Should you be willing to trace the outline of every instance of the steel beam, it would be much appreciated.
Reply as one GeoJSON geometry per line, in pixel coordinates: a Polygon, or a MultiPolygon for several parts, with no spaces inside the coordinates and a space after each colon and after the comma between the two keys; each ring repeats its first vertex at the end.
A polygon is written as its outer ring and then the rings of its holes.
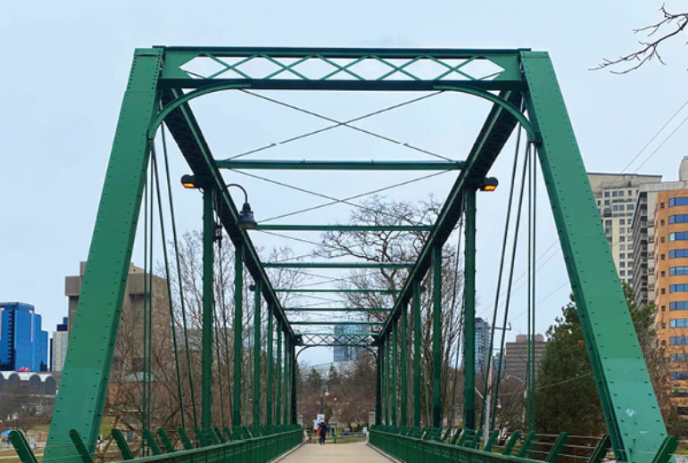
{"type": "Polygon", "coordinates": [[[433,377],[432,384],[432,426],[436,428],[441,428],[442,400],[441,394],[442,346],[442,244],[437,244],[433,250],[433,325],[432,348],[433,361],[432,366],[433,377]]]}
{"type": "Polygon", "coordinates": [[[234,301],[234,353],[233,418],[232,423],[234,427],[242,425],[242,405],[241,401],[242,385],[243,361],[243,282],[244,250],[242,244],[235,244],[234,301]]]}
{"type": "Polygon", "coordinates": [[[408,426],[407,417],[408,379],[407,368],[408,360],[407,329],[408,321],[407,319],[408,305],[405,305],[402,309],[401,320],[400,318],[401,334],[401,350],[400,357],[401,361],[400,368],[400,406],[401,410],[400,415],[400,426],[408,426]]]}
{"type": "Polygon", "coordinates": [[[310,231],[315,232],[329,231],[348,232],[419,232],[430,231],[433,227],[429,225],[391,225],[387,226],[383,225],[296,225],[281,225],[259,224],[251,230],[264,231],[302,231],[306,232],[310,231]]]}
{"type": "Polygon", "coordinates": [[[413,409],[414,411],[413,426],[417,427],[421,427],[421,326],[422,322],[420,281],[414,279],[413,286],[413,313],[414,321],[413,344],[414,348],[413,367],[413,409]]]}
{"type": "Polygon", "coordinates": [[[436,171],[459,170],[463,168],[464,163],[460,161],[453,162],[443,161],[316,161],[304,160],[300,161],[290,160],[215,160],[218,168],[252,170],[303,170],[366,171],[436,171]]]}
{"type": "Polygon", "coordinates": [[[274,338],[274,316],[272,315],[273,311],[268,306],[267,317],[267,342],[266,365],[266,426],[271,427],[273,424],[273,418],[274,412],[273,408],[274,386],[273,382],[274,370],[273,348],[274,338]]]}
{"type": "Polygon", "coordinates": [[[383,413],[382,412],[383,403],[382,394],[382,383],[383,379],[382,368],[383,349],[382,345],[378,344],[377,349],[376,374],[375,401],[375,419],[376,425],[381,425],[383,413]]]}
{"type": "Polygon", "coordinates": [[[45,453],[46,461],[59,460],[65,463],[82,463],[82,458],[69,437],[69,432],[74,429],[83,439],[88,450],[93,453],[98,438],[122,307],[146,175],[150,146],[145,136],[158,105],[157,84],[162,64],[162,50],[137,49],[134,56],[132,68],[122,104],[99,206],[78,305],[73,325],[58,398],[56,402],[45,453]]]}
{"type": "Polygon", "coordinates": [[[287,312],[387,312],[391,310],[391,308],[313,308],[307,307],[309,308],[285,308],[284,311],[287,312]]]}
{"type": "Polygon", "coordinates": [[[475,430],[475,296],[476,282],[475,278],[476,268],[476,189],[468,188],[465,192],[465,239],[464,260],[465,264],[464,277],[464,298],[465,302],[464,329],[463,337],[464,343],[464,429],[475,430]]]}
{"type": "Polygon", "coordinates": [[[214,191],[211,186],[203,190],[203,274],[202,279],[203,283],[202,304],[202,346],[201,411],[201,429],[208,429],[212,427],[212,388],[213,376],[212,372],[213,362],[214,296],[214,243],[215,231],[214,208],[214,191]]]}
{"type": "Polygon", "coordinates": [[[290,322],[292,326],[305,325],[330,326],[378,326],[383,324],[383,322],[371,322],[363,321],[359,322],[355,321],[334,321],[330,322],[310,321],[294,321],[290,322]]]}
{"type": "Polygon", "coordinates": [[[398,357],[398,323],[393,328],[392,332],[391,359],[391,369],[392,383],[391,402],[392,425],[397,427],[397,411],[398,389],[397,377],[398,357]]]}
{"type": "Polygon", "coordinates": [[[283,367],[282,358],[282,327],[278,325],[277,338],[277,364],[276,397],[276,413],[275,424],[278,425],[282,424],[282,393],[283,389],[282,378],[283,367]]]}
{"type": "Polygon", "coordinates": [[[542,143],[536,147],[573,293],[605,416],[607,426],[617,460],[633,462],[650,461],[662,445],[667,433],[618,277],[582,159],[553,67],[546,52],[523,52],[521,57],[529,88],[524,100],[532,121],[542,135],[542,143]]]}
{"type": "Polygon", "coordinates": [[[260,418],[262,393],[261,368],[261,294],[260,290],[261,282],[256,280],[254,290],[254,367],[253,390],[253,426],[260,426],[261,422],[260,418]]]}
{"type": "Polygon", "coordinates": [[[286,289],[275,289],[275,292],[280,293],[362,293],[360,294],[369,293],[394,294],[401,292],[400,290],[384,289],[338,289],[334,288],[328,289],[305,289],[293,288],[289,289],[285,288],[286,289]]]}
{"type": "Polygon", "coordinates": [[[266,262],[262,264],[266,268],[277,268],[296,269],[305,268],[328,269],[399,269],[412,268],[414,264],[412,263],[376,263],[372,262],[368,263],[362,263],[342,262],[338,263],[334,262],[309,262],[287,263],[266,262]]]}

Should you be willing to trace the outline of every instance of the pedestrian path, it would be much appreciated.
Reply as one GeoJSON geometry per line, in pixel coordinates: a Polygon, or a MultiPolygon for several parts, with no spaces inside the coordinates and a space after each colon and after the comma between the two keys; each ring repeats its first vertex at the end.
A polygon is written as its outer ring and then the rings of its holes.
{"type": "Polygon", "coordinates": [[[325,445],[313,444],[306,444],[302,446],[297,450],[279,462],[281,463],[370,463],[390,463],[390,460],[371,448],[365,443],[357,443],[335,444],[329,443],[325,445]]]}

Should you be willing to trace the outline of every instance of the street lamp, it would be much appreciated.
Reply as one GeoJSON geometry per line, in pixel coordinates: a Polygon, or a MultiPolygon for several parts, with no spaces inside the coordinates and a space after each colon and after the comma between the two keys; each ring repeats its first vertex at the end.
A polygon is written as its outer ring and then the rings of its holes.
{"type": "Polygon", "coordinates": [[[323,412],[323,404],[324,396],[329,396],[329,391],[327,387],[327,385],[323,385],[323,386],[321,389],[320,408],[320,413],[322,416],[323,412]]]}
{"type": "MultiPolygon", "coordinates": [[[[246,229],[253,229],[258,225],[250,205],[248,201],[248,194],[244,187],[238,184],[227,184],[219,191],[218,195],[222,194],[230,187],[236,187],[242,190],[245,197],[245,201],[239,214],[236,223],[239,228],[246,229]]],[[[191,189],[198,189],[203,187],[202,183],[198,181],[195,175],[182,175],[181,182],[184,188],[191,189]]]]}

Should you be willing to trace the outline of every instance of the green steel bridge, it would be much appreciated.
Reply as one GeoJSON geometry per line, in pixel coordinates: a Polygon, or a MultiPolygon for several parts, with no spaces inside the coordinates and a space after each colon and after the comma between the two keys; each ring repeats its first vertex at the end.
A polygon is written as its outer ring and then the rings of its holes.
{"type": "MultiPolygon", "coordinates": [[[[609,433],[597,439],[583,459],[598,463],[611,451],[619,462],[667,463],[678,444],[675,437],[668,436],[614,266],[567,110],[548,53],[528,50],[185,47],[158,47],[136,50],[119,117],[63,374],[42,462],[92,463],[97,449],[130,264],[140,216],[144,216],[148,247],[152,248],[153,203],[161,197],[159,166],[164,162],[155,142],[169,133],[191,170],[182,183],[203,193],[202,336],[197,355],[201,355],[200,416],[173,431],[144,417],[141,422],[142,452],[133,452],[120,430],[111,431],[119,451],[114,459],[153,462],[269,462],[301,444],[304,430],[297,424],[296,349],[314,346],[348,346],[373,350],[377,358],[376,424],[370,428],[369,444],[405,462],[556,462],[576,438],[565,433],[551,438],[546,452],[535,450],[540,439],[529,412],[528,429],[513,433],[498,447],[494,421],[482,424],[475,407],[476,196],[497,186],[488,173],[510,138],[523,135],[523,178],[541,172],[546,188],[609,433]],[[189,103],[222,91],[255,91],[460,92],[489,102],[491,108],[465,160],[399,161],[297,161],[214,157],[189,103]],[[221,174],[222,169],[326,171],[362,170],[457,171],[456,179],[433,225],[257,225],[246,200],[242,208],[237,207],[221,174]],[[342,292],[336,289],[299,289],[274,287],[268,269],[396,269],[408,274],[402,287],[353,290],[384,293],[394,300],[390,307],[351,308],[351,312],[384,314],[383,322],[349,322],[363,330],[345,334],[312,327],[336,322],[290,319],[291,311],[306,314],[348,309],[283,306],[281,295],[292,292],[342,292]],[[251,229],[276,232],[355,232],[406,231],[424,233],[423,246],[414,262],[262,262],[250,237],[251,229]],[[441,373],[442,249],[461,221],[464,242],[463,329],[464,387],[462,427],[443,430],[441,373]],[[230,419],[213,423],[213,361],[217,355],[213,289],[218,225],[228,236],[234,251],[234,316],[232,393],[223,398],[231,407],[230,419]],[[253,386],[252,405],[243,400],[242,387],[248,387],[242,367],[244,280],[250,276],[255,301],[253,386]],[[420,346],[419,326],[422,283],[428,277],[432,282],[432,345],[420,346]],[[420,362],[421,346],[432,352],[430,419],[422,428],[420,362]],[[215,71],[206,75],[186,70],[193,61],[213,64],[215,71]],[[477,77],[471,70],[475,63],[489,64],[497,71],[477,77]],[[256,72],[255,63],[270,63],[276,70],[268,74],[256,72]],[[315,63],[326,71],[315,77],[301,70],[315,63]],[[371,62],[381,69],[376,76],[358,70],[371,62]],[[434,75],[414,73],[419,65],[432,66],[434,75]],[[258,350],[267,337],[267,357],[258,350]],[[410,358],[411,369],[398,360],[410,358]],[[260,367],[262,357],[270,367],[260,367]]],[[[15,431],[10,437],[23,463],[38,462],[21,433],[15,431]]],[[[143,388],[143,415],[156,393],[149,385],[143,388]]],[[[152,324],[147,319],[144,326],[150,348],[152,324]]],[[[181,350],[174,328],[174,356],[181,350]]],[[[527,382],[532,389],[535,375],[532,368],[527,382]]]]}

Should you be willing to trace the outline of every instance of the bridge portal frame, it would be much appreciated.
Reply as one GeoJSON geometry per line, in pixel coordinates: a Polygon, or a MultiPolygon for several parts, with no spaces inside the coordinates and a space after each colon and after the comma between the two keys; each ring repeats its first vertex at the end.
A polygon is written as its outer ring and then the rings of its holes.
{"type": "MultiPolygon", "coordinates": [[[[76,430],[91,451],[95,446],[102,416],[128,268],[131,257],[152,143],[160,124],[165,122],[194,174],[205,181],[220,197],[214,208],[234,245],[243,250],[243,263],[256,282],[285,342],[285,389],[284,420],[295,419],[294,356],[299,337],[292,328],[247,233],[236,226],[238,210],[225,188],[216,162],[188,103],[194,98],[230,89],[277,90],[421,91],[441,90],[468,93],[494,103],[433,228],[388,318],[374,342],[383,351],[405,309],[417,292],[419,283],[431,269],[434,254],[445,243],[464,211],[465,198],[473,196],[515,128],[520,124],[535,147],[544,178],[612,443],[619,461],[648,462],[662,445],[666,431],[602,228],[582,159],[548,53],[525,50],[242,48],[208,47],[158,47],[136,50],[111,153],[61,385],[50,430],[46,458],[61,458],[76,463],[81,459],[77,450],[69,444],[69,431],[76,430]],[[210,60],[221,66],[216,73],[201,78],[184,70],[186,64],[197,59],[210,60]],[[278,70],[268,76],[254,77],[241,66],[259,59],[278,65],[278,70]],[[438,62],[445,70],[432,78],[422,78],[410,71],[417,62],[438,62]],[[483,61],[502,69],[488,78],[476,78],[467,70],[470,63],[483,61]],[[317,79],[310,78],[297,67],[312,62],[330,65],[333,71],[317,79]],[[389,69],[374,78],[365,77],[354,70],[358,64],[376,61],[389,69]]],[[[474,310],[474,274],[467,275],[467,310],[474,310]]],[[[440,417],[438,384],[433,384],[433,424],[438,425],[440,417]]],[[[467,268],[475,268],[475,253],[466,253],[467,268]]],[[[380,380],[389,374],[383,361],[378,369],[380,380]]],[[[467,355],[474,349],[469,339],[467,355]]]]}

